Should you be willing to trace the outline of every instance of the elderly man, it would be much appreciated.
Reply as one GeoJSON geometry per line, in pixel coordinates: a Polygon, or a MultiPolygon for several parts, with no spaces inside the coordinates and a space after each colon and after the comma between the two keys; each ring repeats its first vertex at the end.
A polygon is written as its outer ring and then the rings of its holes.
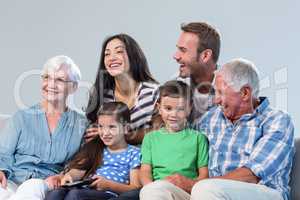
{"type": "Polygon", "coordinates": [[[41,89],[42,98],[41,102],[27,109],[21,110],[14,114],[1,134],[0,145],[0,200],[40,199],[34,196],[32,192],[35,185],[40,185],[42,191],[49,187],[52,188],[58,185],[54,175],[62,171],[65,163],[79,149],[81,142],[87,123],[87,121],[85,117],[67,106],[67,99],[69,95],[76,91],[81,75],[78,67],[69,57],[63,56],[57,56],[48,60],[44,66],[41,89]],[[41,179],[46,179],[45,185],[41,179]],[[24,184],[29,181],[31,184],[24,184]]]}
{"type": "Polygon", "coordinates": [[[214,85],[216,93],[215,101],[219,106],[213,108],[204,115],[199,122],[198,128],[206,133],[210,144],[209,151],[209,174],[211,178],[197,183],[194,186],[191,193],[191,200],[215,200],[220,199],[241,200],[250,200],[254,199],[259,200],[289,200],[289,175],[291,170],[294,153],[294,129],[293,124],[289,115],[281,111],[277,111],[270,107],[268,99],[262,97],[258,99],[259,87],[259,83],[258,74],[255,67],[251,62],[241,59],[235,59],[225,64],[220,70],[215,73],[214,85]]]}

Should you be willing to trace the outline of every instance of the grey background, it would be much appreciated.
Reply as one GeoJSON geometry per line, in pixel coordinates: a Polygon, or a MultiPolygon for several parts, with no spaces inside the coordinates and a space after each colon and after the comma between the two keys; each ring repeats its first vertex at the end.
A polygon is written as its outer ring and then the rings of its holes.
{"type": "Polygon", "coordinates": [[[64,0],[40,1],[28,0],[24,1],[10,0],[0,0],[0,46],[1,64],[0,87],[1,94],[0,115],[10,115],[20,108],[34,104],[39,100],[40,82],[38,75],[25,75],[32,74],[32,70],[40,69],[46,60],[53,56],[62,54],[70,56],[80,66],[83,76],[83,84],[73,99],[73,106],[79,109],[87,103],[87,86],[94,81],[99,58],[101,43],[106,36],[121,32],[127,33],[134,37],[142,47],[147,57],[153,74],[161,83],[176,76],[178,66],[172,58],[182,22],[199,21],[207,21],[219,29],[222,35],[222,45],[219,65],[235,57],[244,57],[254,62],[260,70],[263,88],[261,94],[269,96],[273,106],[287,110],[293,117],[296,129],[295,133],[299,136],[300,121],[298,88],[299,60],[297,56],[299,43],[300,28],[298,21],[300,17],[299,10],[300,2],[291,0],[279,1],[262,1],[258,0],[248,1],[227,0],[195,1],[191,0],[179,1],[172,0],[158,1],[126,0],[120,1],[88,1],[64,0]],[[19,101],[15,96],[14,88],[19,86],[17,93],[20,97],[19,101]],[[24,75],[25,79],[18,86],[18,81],[24,75]]]}

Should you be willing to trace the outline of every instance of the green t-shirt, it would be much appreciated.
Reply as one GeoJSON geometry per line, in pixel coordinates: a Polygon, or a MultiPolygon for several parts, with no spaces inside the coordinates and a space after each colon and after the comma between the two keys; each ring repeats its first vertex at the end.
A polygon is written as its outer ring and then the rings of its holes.
{"type": "Polygon", "coordinates": [[[208,164],[208,143],[206,137],[201,133],[195,130],[189,129],[185,129],[181,131],[174,133],[169,133],[166,129],[162,128],[162,129],[148,133],[143,140],[141,152],[142,152],[142,164],[147,164],[151,165],[152,169],[152,175],[154,180],[164,179],[167,176],[177,173],[187,177],[193,179],[198,177],[198,169],[202,167],[206,167],[208,164]]]}

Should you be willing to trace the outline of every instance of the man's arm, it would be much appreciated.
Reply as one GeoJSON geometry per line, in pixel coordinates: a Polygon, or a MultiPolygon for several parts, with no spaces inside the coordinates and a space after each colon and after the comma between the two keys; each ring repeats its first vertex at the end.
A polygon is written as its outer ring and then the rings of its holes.
{"type": "Polygon", "coordinates": [[[251,170],[245,167],[240,167],[242,168],[238,168],[222,176],[212,177],[214,178],[223,179],[227,179],[239,181],[251,183],[255,183],[255,184],[259,182],[260,178],[255,175],[251,170]]]}
{"type": "Polygon", "coordinates": [[[280,112],[273,112],[275,113],[268,117],[267,118],[262,126],[262,136],[256,143],[252,151],[248,160],[243,167],[249,169],[248,173],[242,171],[242,178],[250,182],[255,181],[253,177],[251,177],[251,172],[255,176],[262,180],[266,180],[270,177],[274,177],[278,175],[278,173],[289,173],[295,150],[294,147],[294,127],[290,116],[284,113],[280,112]]]}
{"type": "MultiPolygon", "coordinates": [[[[208,178],[208,172],[207,167],[204,167],[199,169],[199,175],[197,179],[193,180],[179,174],[175,174],[167,177],[165,179],[173,184],[189,193],[191,193],[192,187],[199,181],[208,178]]],[[[226,174],[227,175],[214,177],[213,178],[223,179],[227,179],[252,183],[258,183],[260,179],[256,176],[254,174],[250,169],[243,167],[235,170],[226,174]]]]}

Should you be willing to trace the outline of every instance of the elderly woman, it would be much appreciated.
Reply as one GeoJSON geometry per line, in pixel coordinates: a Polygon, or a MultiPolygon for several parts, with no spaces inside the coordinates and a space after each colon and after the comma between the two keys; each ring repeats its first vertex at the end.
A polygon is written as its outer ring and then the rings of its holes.
{"type": "MultiPolygon", "coordinates": [[[[70,109],[67,105],[67,99],[69,95],[75,92],[78,86],[81,76],[80,70],[70,58],[65,56],[57,56],[50,59],[45,63],[42,75],[42,84],[41,88],[42,98],[41,102],[29,108],[19,111],[13,115],[0,135],[0,200],[9,199],[24,199],[30,190],[22,189],[22,183],[29,179],[36,178],[43,179],[61,172],[66,161],[72,157],[75,152],[79,149],[86,126],[87,122],[84,116],[70,109]]],[[[56,184],[51,177],[47,182],[49,186],[56,184]]]]}

